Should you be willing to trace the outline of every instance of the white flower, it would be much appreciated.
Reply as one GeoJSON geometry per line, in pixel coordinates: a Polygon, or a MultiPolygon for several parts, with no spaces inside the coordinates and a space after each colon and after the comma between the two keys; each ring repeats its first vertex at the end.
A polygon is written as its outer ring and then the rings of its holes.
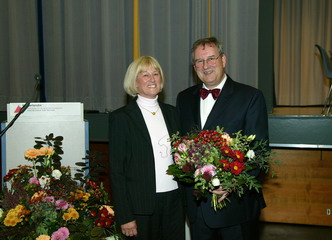
{"type": "Polygon", "coordinates": [[[4,211],[2,211],[4,210],[0,208],[0,220],[2,218],[3,214],[4,211]]]}
{"type": "Polygon", "coordinates": [[[50,178],[45,176],[41,176],[43,177],[39,178],[39,182],[42,188],[44,188],[47,184],[48,186],[49,181],[50,183],[50,178]]]}
{"type": "Polygon", "coordinates": [[[249,150],[246,155],[249,159],[253,159],[255,156],[255,152],[253,150],[249,150]]]}
{"type": "Polygon", "coordinates": [[[53,177],[58,180],[59,180],[62,175],[62,173],[57,169],[56,169],[52,171],[52,177],[53,177]]]}
{"type": "Polygon", "coordinates": [[[220,180],[217,178],[213,178],[212,181],[211,180],[213,186],[216,187],[220,186],[220,180]]]}
{"type": "Polygon", "coordinates": [[[106,237],[105,240],[117,240],[119,238],[115,236],[110,236],[112,237],[106,237]]]}

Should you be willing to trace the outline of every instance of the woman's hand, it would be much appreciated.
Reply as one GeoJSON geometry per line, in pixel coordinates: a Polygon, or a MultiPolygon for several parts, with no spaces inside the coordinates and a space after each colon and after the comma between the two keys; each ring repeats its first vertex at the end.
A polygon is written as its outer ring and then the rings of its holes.
{"type": "Polygon", "coordinates": [[[133,222],[129,222],[125,224],[123,224],[121,225],[121,229],[122,233],[126,236],[131,237],[137,236],[137,226],[136,221],[131,221],[133,222]]]}
{"type": "Polygon", "coordinates": [[[216,194],[220,196],[218,199],[218,203],[222,201],[227,198],[228,194],[229,196],[229,191],[228,193],[225,189],[224,190],[220,184],[219,188],[212,190],[210,190],[210,192],[216,194]]]}

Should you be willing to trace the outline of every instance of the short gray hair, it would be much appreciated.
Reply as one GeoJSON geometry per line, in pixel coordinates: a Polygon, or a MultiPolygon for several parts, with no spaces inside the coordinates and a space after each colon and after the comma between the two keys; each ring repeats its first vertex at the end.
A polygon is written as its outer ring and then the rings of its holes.
{"type": "Polygon", "coordinates": [[[200,46],[203,46],[203,48],[206,44],[211,45],[209,44],[214,44],[218,49],[219,55],[220,55],[224,54],[223,50],[223,46],[221,42],[220,43],[216,37],[207,37],[209,38],[205,38],[199,39],[196,41],[194,43],[191,50],[192,56],[192,62],[194,62],[194,53],[196,49],[200,46]]]}

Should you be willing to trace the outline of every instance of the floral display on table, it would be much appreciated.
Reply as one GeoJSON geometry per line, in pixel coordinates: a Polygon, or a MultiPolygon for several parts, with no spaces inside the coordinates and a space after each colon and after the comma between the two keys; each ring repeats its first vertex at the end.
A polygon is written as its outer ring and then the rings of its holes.
{"type": "MultiPolygon", "coordinates": [[[[181,182],[194,185],[194,193],[197,199],[205,198],[209,194],[211,189],[217,188],[221,185],[226,190],[232,194],[237,194],[240,198],[247,189],[259,191],[262,186],[253,173],[262,171],[266,173],[269,171],[272,160],[271,152],[268,146],[268,142],[263,140],[255,140],[255,135],[245,136],[240,131],[231,136],[221,128],[217,126],[216,130],[206,130],[189,133],[187,136],[180,136],[179,133],[172,135],[171,140],[172,152],[175,163],[169,166],[167,172],[175,177],[175,179],[181,182]]],[[[228,199],[218,202],[218,195],[212,194],[211,204],[215,211],[226,207],[228,199]]]]}
{"type": "Polygon", "coordinates": [[[29,149],[25,151],[24,156],[27,161],[27,165],[21,165],[14,169],[9,170],[8,174],[4,177],[4,181],[9,185],[1,192],[0,199],[0,239],[41,240],[58,240],[99,239],[118,240],[123,239],[121,234],[118,233],[114,217],[114,212],[109,200],[109,196],[102,185],[92,179],[91,174],[81,174],[90,169],[86,164],[76,164],[82,168],[78,170],[77,177],[72,177],[71,171],[70,167],[61,166],[62,143],[63,137],[50,134],[43,139],[38,137],[36,139],[36,144],[33,149],[29,149]]]}

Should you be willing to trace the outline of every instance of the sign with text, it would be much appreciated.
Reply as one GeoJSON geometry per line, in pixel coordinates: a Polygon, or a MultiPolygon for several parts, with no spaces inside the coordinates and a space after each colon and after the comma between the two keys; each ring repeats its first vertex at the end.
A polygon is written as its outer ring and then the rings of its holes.
{"type": "MultiPolygon", "coordinates": [[[[25,110],[8,130],[2,138],[2,176],[5,176],[9,170],[15,168],[19,165],[28,165],[32,163],[24,159],[24,152],[28,149],[32,148],[35,144],[35,137],[39,137],[44,138],[52,132],[55,136],[61,136],[64,138],[62,142],[64,154],[62,156],[61,165],[68,166],[75,170],[75,163],[80,161],[84,158],[89,145],[88,122],[83,120],[83,103],[31,103],[29,107],[25,110]]],[[[11,103],[7,105],[7,122],[2,124],[2,129],[11,121],[20,110],[24,104],[20,103],[11,103]]]]}

